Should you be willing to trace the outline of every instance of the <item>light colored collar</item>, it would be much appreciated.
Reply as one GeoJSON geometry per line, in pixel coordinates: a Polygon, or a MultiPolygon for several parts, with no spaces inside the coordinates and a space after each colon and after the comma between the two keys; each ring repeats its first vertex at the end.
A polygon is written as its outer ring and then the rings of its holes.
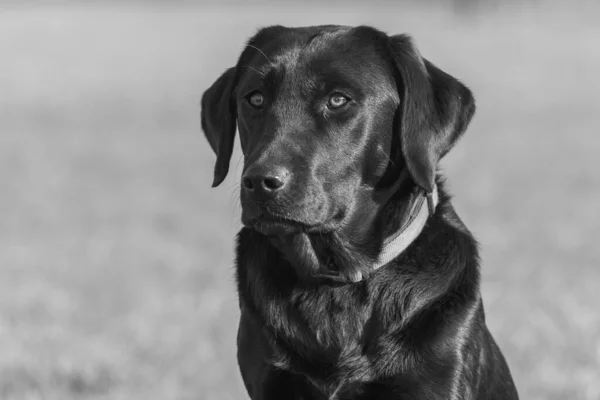
{"type": "MultiPolygon", "coordinates": [[[[385,239],[377,261],[372,265],[372,271],[376,271],[387,264],[402,253],[418,236],[423,230],[430,215],[433,215],[438,204],[439,200],[437,185],[434,185],[432,193],[419,192],[419,198],[412,204],[409,216],[400,229],[385,239]]],[[[318,276],[324,278],[343,283],[347,283],[348,281],[341,280],[337,275],[322,274],[318,276]]],[[[364,276],[362,272],[356,271],[355,275],[350,277],[350,281],[355,283],[363,280],[364,276]]]]}
{"type": "Polygon", "coordinates": [[[423,229],[428,219],[434,212],[439,200],[437,184],[431,193],[422,194],[412,207],[409,218],[398,231],[385,239],[378,260],[373,266],[373,270],[377,270],[391,261],[403,252],[417,237],[423,229]]]}

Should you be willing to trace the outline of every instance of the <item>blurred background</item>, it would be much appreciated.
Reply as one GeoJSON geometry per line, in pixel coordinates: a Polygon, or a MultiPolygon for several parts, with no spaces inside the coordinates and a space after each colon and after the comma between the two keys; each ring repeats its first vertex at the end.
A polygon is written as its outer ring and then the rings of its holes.
{"type": "Polygon", "coordinates": [[[482,244],[483,291],[488,324],[506,356],[523,399],[600,399],[600,104],[600,23],[600,4],[590,1],[532,2],[320,2],[308,0],[294,3],[260,2],[203,3],[160,1],[0,3],[0,399],[77,399],[222,400],[246,398],[235,360],[235,339],[238,313],[232,265],[234,236],[240,226],[240,209],[234,189],[239,183],[240,153],[236,149],[229,178],[218,189],[210,189],[214,158],[199,128],[199,100],[203,91],[236,60],[245,40],[263,25],[370,24],[390,33],[411,33],[424,56],[472,87],[479,110],[465,137],[443,161],[457,211],[482,244]]]}

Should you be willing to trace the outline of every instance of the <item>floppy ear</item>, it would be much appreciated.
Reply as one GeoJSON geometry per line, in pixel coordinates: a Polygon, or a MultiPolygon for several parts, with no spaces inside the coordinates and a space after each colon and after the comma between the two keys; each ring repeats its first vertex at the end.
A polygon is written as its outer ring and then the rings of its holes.
{"type": "Polygon", "coordinates": [[[439,69],[421,56],[409,37],[405,35],[390,36],[390,43],[392,58],[398,73],[398,84],[401,103],[399,108],[401,149],[409,172],[415,183],[429,193],[433,192],[436,169],[440,160],[453,146],[466,129],[475,111],[475,103],[471,91],[456,79],[439,69]]]}
{"type": "Polygon", "coordinates": [[[236,73],[236,68],[232,67],[222,74],[213,84],[209,89],[204,92],[201,103],[201,124],[205,135],[217,157],[214,172],[214,179],[212,187],[218,186],[225,178],[228,172],[230,160],[232,154],[236,128],[236,108],[235,101],[232,94],[236,73]]]}

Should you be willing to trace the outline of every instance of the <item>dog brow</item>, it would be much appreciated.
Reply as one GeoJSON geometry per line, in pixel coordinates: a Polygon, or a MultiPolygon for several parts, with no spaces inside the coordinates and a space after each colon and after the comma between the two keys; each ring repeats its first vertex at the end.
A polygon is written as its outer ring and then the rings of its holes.
{"type": "Polygon", "coordinates": [[[254,71],[260,75],[263,76],[265,76],[265,72],[259,70],[251,66],[247,65],[241,65],[241,67],[248,68],[254,71]]]}
{"type": "Polygon", "coordinates": [[[246,47],[250,47],[253,48],[261,53],[265,58],[270,65],[271,62],[264,52],[262,50],[255,46],[250,44],[247,44],[246,47]]]}

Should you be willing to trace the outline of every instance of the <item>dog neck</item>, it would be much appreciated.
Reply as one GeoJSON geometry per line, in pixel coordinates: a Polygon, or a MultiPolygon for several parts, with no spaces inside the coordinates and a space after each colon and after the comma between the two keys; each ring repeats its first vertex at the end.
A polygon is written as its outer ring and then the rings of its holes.
{"type": "Polygon", "coordinates": [[[401,177],[391,189],[393,194],[387,196],[383,195],[385,202],[381,203],[381,195],[363,207],[360,214],[345,225],[342,229],[324,234],[313,235],[304,233],[272,239],[272,243],[284,254],[296,271],[300,279],[307,281],[327,281],[341,284],[361,281],[380,268],[387,264],[399,255],[416,239],[435,210],[439,197],[437,185],[431,193],[424,193],[422,189],[414,187],[411,180],[401,177]]]}
{"type": "Polygon", "coordinates": [[[429,216],[434,214],[439,198],[437,187],[436,185],[431,193],[422,193],[413,204],[406,220],[399,230],[385,239],[377,261],[373,266],[373,270],[377,270],[391,261],[403,252],[417,237],[425,226],[429,216]]]}

